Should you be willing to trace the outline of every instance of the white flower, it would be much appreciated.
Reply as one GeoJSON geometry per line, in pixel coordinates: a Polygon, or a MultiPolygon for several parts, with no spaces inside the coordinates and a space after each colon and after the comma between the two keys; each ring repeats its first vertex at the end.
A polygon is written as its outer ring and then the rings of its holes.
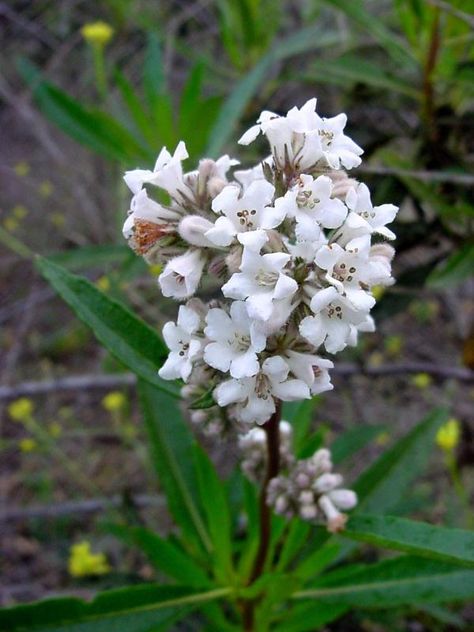
{"type": "Polygon", "coordinates": [[[374,269],[369,260],[370,237],[366,235],[352,240],[346,245],[345,249],[336,243],[321,247],[315,257],[315,263],[326,272],[325,279],[336,288],[341,295],[347,297],[355,308],[368,311],[374,306],[375,300],[367,291],[373,282],[374,269]]]}
{"type": "Polygon", "coordinates": [[[278,252],[261,255],[245,247],[240,268],[241,273],[234,273],[230,279],[221,289],[225,297],[242,300],[246,300],[249,317],[264,321],[271,318],[275,301],[285,299],[293,295],[297,290],[298,286],[295,280],[283,273],[283,269],[290,259],[290,255],[278,252]]]}
{"type": "Polygon", "coordinates": [[[194,294],[200,281],[205,262],[204,258],[199,250],[189,250],[183,254],[170,260],[161,274],[158,279],[162,292],[165,297],[171,297],[179,299],[186,298],[194,294]]]}
{"type": "Polygon", "coordinates": [[[311,308],[315,315],[306,317],[301,321],[299,329],[301,335],[317,348],[323,344],[329,353],[335,353],[342,350],[350,341],[358,325],[366,320],[366,313],[356,309],[343,297],[337,291],[335,287],[327,287],[316,292],[311,301],[311,308]]]}
{"type": "Polygon", "coordinates": [[[230,371],[231,377],[236,378],[249,377],[257,374],[260,368],[257,356],[265,347],[266,337],[259,328],[257,323],[249,318],[244,301],[233,301],[230,308],[230,315],[222,309],[216,308],[210,309],[206,317],[207,326],[203,332],[212,341],[204,348],[204,361],[214,368],[224,372],[230,371]]]}
{"type": "Polygon", "coordinates": [[[395,234],[387,228],[386,224],[393,222],[399,208],[392,204],[385,204],[373,207],[371,200],[370,192],[367,186],[363,183],[359,183],[356,188],[352,187],[347,194],[345,200],[350,212],[343,228],[344,237],[348,240],[361,235],[366,234],[376,233],[381,235],[388,239],[395,239],[395,234]]]}
{"type": "Polygon", "coordinates": [[[347,215],[347,208],[341,200],[331,197],[333,185],[331,179],[326,176],[320,176],[315,179],[311,176],[302,174],[298,179],[297,185],[287,192],[284,197],[276,200],[274,205],[278,210],[281,205],[284,209],[286,216],[295,218],[296,222],[295,234],[297,239],[303,241],[316,241],[320,239],[321,233],[321,227],[331,229],[340,227],[347,215]]]}
{"type": "Polygon", "coordinates": [[[348,118],[343,113],[333,118],[327,119],[322,118],[315,112],[316,104],[316,99],[310,99],[299,109],[295,107],[288,111],[286,117],[282,117],[272,112],[266,111],[262,112],[255,126],[251,127],[240,139],[239,143],[246,145],[254,141],[260,132],[265,134],[270,144],[276,165],[281,169],[289,165],[293,166],[297,171],[306,173],[315,167],[322,159],[326,165],[338,170],[341,165],[349,169],[358,165],[361,161],[359,157],[363,150],[348,137],[342,133],[348,118]]]}
{"type": "Polygon", "coordinates": [[[308,353],[297,352],[292,350],[286,350],[284,356],[285,360],[289,366],[291,371],[296,378],[304,381],[311,390],[311,394],[315,395],[333,389],[328,370],[334,366],[333,362],[327,359],[323,359],[316,355],[308,353]]]}
{"type": "Polygon", "coordinates": [[[145,183],[149,183],[160,187],[169,193],[171,197],[179,199],[178,191],[186,187],[183,181],[183,174],[181,162],[189,156],[184,142],[180,141],[175,150],[173,157],[164,146],[158,157],[153,171],[136,169],[125,173],[124,179],[127,185],[133,193],[138,193],[145,183]]]}
{"type": "Polygon", "coordinates": [[[322,151],[328,165],[334,169],[338,169],[342,166],[348,169],[358,166],[361,162],[360,155],[364,152],[355,142],[343,133],[347,120],[346,114],[342,113],[332,118],[322,118],[318,126],[318,132],[321,139],[322,151]]]}
{"type": "Polygon", "coordinates": [[[233,242],[236,235],[247,232],[253,232],[242,242],[248,245],[252,244],[254,237],[260,240],[260,236],[252,234],[258,229],[268,229],[273,228],[280,224],[285,216],[279,216],[275,208],[270,206],[274,193],[274,187],[265,180],[255,180],[242,192],[240,187],[232,184],[225,186],[217,197],[212,201],[212,208],[214,212],[223,214],[216,220],[214,227],[206,232],[206,237],[215,244],[223,247],[228,246],[233,242]]]}
{"type": "Polygon", "coordinates": [[[328,532],[335,533],[343,530],[347,521],[347,516],[339,511],[339,509],[348,510],[353,508],[357,503],[357,496],[352,490],[340,489],[335,489],[321,496],[318,501],[318,506],[325,516],[327,523],[328,532]]]}
{"type": "Polygon", "coordinates": [[[242,404],[238,408],[238,416],[241,422],[262,424],[266,422],[276,410],[274,397],[278,398],[284,401],[294,401],[311,397],[308,386],[302,380],[294,379],[288,379],[289,367],[281,356],[272,356],[263,362],[261,369],[256,376],[237,380],[231,379],[221,383],[216,388],[213,395],[219,406],[223,407],[235,403],[242,404]]]}
{"type": "Polygon", "coordinates": [[[265,180],[265,176],[263,166],[266,165],[271,168],[273,163],[272,155],[270,155],[255,166],[249,169],[237,170],[233,174],[235,179],[241,184],[245,191],[254,181],[265,180]]]}
{"type": "Polygon", "coordinates": [[[170,322],[166,323],[163,328],[163,337],[170,351],[168,358],[159,371],[159,375],[164,379],[170,380],[180,378],[186,381],[191,374],[193,361],[201,355],[202,341],[199,337],[195,336],[200,324],[200,316],[193,310],[186,306],[180,306],[178,314],[177,324],[170,322]]]}
{"type": "Polygon", "coordinates": [[[130,242],[130,246],[137,252],[143,255],[164,235],[175,230],[176,224],[180,217],[178,213],[161,205],[149,198],[145,189],[141,189],[137,194],[132,197],[130,210],[127,218],[123,226],[123,235],[130,242]]]}
{"type": "Polygon", "coordinates": [[[199,215],[185,215],[181,221],[178,228],[178,231],[183,240],[187,241],[189,244],[200,247],[213,247],[213,243],[205,236],[207,231],[214,225],[209,220],[199,215]]]}

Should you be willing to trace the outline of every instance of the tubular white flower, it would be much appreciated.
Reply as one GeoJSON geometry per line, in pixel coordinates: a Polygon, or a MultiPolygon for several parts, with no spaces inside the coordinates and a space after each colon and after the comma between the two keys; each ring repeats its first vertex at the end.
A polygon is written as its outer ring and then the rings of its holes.
{"type": "Polygon", "coordinates": [[[210,309],[206,317],[207,325],[204,332],[210,342],[206,346],[204,352],[204,359],[210,366],[224,372],[230,371],[231,376],[237,379],[256,375],[260,369],[257,354],[265,349],[266,341],[266,336],[256,322],[250,319],[247,313],[245,302],[236,301],[231,304],[229,315],[225,310],[217,308],[210,309]]]}
{"type": "Polygon", "coordinates": [[[291,258],[289,254],[281,253],[270,253],[262,255],[245,247],[240,268],[241,273],[234,273],[230,279],[221,289],[225,297],[242,300],[246,300],[249,316],[258,320],[265,321],[271,319],[274,302],[285,299],[293,295],[298,289],[298,283],[282,271],[291,258]]]}
{"type": "Polygon", "coordinates": [[[182,166],[181,162],[189,157],[185,144],[182,140],[177,146],[173,155],[164,147],[161,151],[155,164],[153,171],[138,169],[126,172],[124,178],[127,185],[133,193],[138,193],[146,182],[160,187],[170,194],[174,198],[179,197],[178,191],[184,187],[182,166]]]}
{"type": "Polygon", "coordinates": [[[266,422],[276,410],[275,403],[275,397],[285,401],[294,401],[311,397],[308,386],[302,380],[288,379],[289,367],[281,356],[272,356],[263,362],[261,369],[254,377],[239,379],[230,379],[218,385],[214,392],[214,396],[219,406],[226,406],[232,403],[239,403],[243,405],[239,407],[239,419],[244,422],[262,424],[266,422]]]}
{"type": "Polygon", "coordinates": [[[217,246],[229,246],[239,233],[252,232],[260,228],[265,229],[276,228],[283,220],[285,216],[279,216],[276,209],[270,205],[274,195],[274,187],[265,180],[256,180],[250,184],[246,190],[242,191],[238,186],[232,184],[226,185],[212,203],[212,208],[214,212],[223,214],[216,221],[214,226],[206,232],[206,237],[217,246]]]}
{"type": "Polygon", "coordinates": [[[345,224],[343,233],[344,237],[347,241],[355,237],[369,233],[374,233],[379,234],[390,240],[395,239],[395,234],[385,226],[393,221],[398,211],[398,207],[392,204],[385,204],[373,207],[369,189],[365,184],[359,183],[356,188],[352,187],[346,195],[345,202],[350,211],[345,224]]]}
{"type": "Polygon", "coordinates": [[[178,314],[177,324],[170,322],[166,323],[163,328],[163,337],[170,351],[168,358],[159,371],[159,375],[164,379],[170,380],[180,378],[186,381],[191,374],[193,363],[202,353],[202,339],[195,335],[199,328],[200,324],[200,316],[193,310],[187,306],[180,306],[178,314]]]}
{"type": "Polygon", "coordinates": [[[169,261],[164,270],[160,275],[158,279],[162,292],[165,297],[170,297],[179,299],[188,298],[194,294],[200,281],[205,263],[205,260],[199,250],[188,250],[186,253],[169,261]]]}

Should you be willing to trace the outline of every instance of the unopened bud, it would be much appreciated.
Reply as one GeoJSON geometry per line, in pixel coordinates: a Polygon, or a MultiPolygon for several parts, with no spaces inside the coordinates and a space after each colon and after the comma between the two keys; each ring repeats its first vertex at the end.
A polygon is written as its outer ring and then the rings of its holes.
{"type": "Polygon", "coordinates": [[[178,228],[178,231],[181,237],[191,245],[202,247],[211,247],[214,245],[203,234],[215,226],[209,221],[203,217],[198,215],[186,215],[181,221],[178,228]]]}

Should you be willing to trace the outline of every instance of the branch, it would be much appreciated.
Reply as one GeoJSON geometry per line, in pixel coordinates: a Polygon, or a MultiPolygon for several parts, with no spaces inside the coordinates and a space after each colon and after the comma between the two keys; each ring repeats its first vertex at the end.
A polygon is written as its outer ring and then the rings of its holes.
{"type": "MultiPolygon", "coordinates": [[[[134,386],[137,378],[131,373],[105,375],[101,374],[88,374],[80,376],[73,376],[44,381],[29,381],[20,383],[14,386],[0,386],[0,400],[8,400],[20,397],[26,397],[44,395],[52,392],[84,390],[103,390],[134,386]]],[[[428,362],[405,362],[407,363],[390,364],[375,366],[366,366],[353,363],[339,363],[330,371],[331,375],[340,376],[366,375],[371,377],[402,376],[419,373],[426,373],[442,380],[453,379],[465,382],[474,382],[474,372],[468,368],[452,366],[439,365],[428,362]]]]}
{"type": "Polygon", "coordinates": [[[382,175],[390,175],[413,178],[425,182],[447,182],[471,187],[474,183],[474,176],[467,173],[462,173],[439,171],[417,170],[412,170],[400,168],[394,168],[379,166],[360,166],[353,172],[382,175]]]}
{"type": "MultiPolygon", "coordinates": [[[[82,514],[86,515],[96,513],[106,509],[121,507],[124,503],[124,496],[115,496],[109,499],[103,498],[98,498],[79,501],[70,501],[48,505],[41,505],[29,507],[15,507],[8,509],[3,509],[0,515],[0,523],[19,522],[26,520],[40,518],[55,518],[65,516],[82,514]]],[[[166,506],[166,502],[162,496],[154,495],[138,495],[132,497],[133,504],[138,507],[157,507],[162,508],[166,506]]]]}

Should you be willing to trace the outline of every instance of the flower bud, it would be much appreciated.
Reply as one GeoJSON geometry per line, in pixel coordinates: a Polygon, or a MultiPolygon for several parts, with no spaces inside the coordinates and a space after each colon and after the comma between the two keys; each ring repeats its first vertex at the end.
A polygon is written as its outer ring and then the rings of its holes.
{"type": "Polygon", "coordinates": [[[187,242],[192,245],[200,247],[212,247],[213,245],[204,235],[205,232],[213,228],[213,224],[210,221],[199,215],[186,215],[181,221],[178,228],[179,235],[187,242]]]}

